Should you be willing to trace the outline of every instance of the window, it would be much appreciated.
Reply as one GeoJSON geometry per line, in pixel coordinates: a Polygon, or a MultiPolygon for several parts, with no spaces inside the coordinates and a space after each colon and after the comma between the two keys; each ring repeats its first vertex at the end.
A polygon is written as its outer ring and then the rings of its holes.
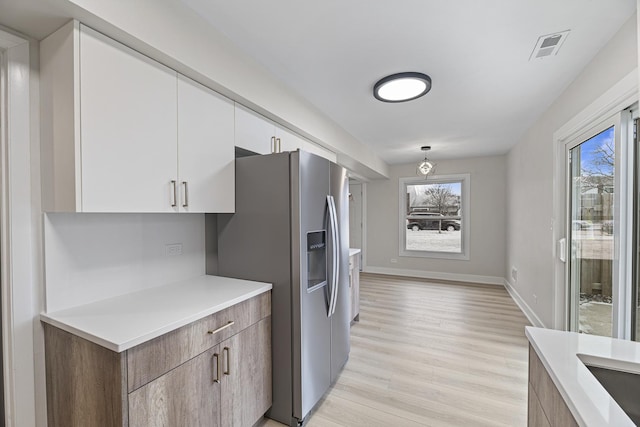
{"type": "Polygon", "coordinates": [[[447,175],[431,176],[426,180],[422,178],[400,178],[400,256],[408,256],[459,259],[468,259],[469,213],[469,174],[447,175]]]}

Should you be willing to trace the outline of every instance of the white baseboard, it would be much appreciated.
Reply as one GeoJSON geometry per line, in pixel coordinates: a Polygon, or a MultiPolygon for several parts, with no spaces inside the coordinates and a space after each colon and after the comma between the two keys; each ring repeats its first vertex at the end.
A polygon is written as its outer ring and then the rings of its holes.
{"type": "Polygon", "coordinates": [[[418,270],[400,269],[380,267],[364,266],[363,272],[368,273],[392,275],[407,277],[414,277],[439,280],[446,280],[464,282],[486,284],[504,286],[504,278],[500,277],[461,274],[438,272],[433,272],[418,270]]]}
{"type": "Polygon", "coordinates": [[[514,301],[518,306],[533,326],[544,328],[546,327],[539,317],[535,313],[528,305],[511,284],[508,280],[504,279],[504,286],[514,301]]]}

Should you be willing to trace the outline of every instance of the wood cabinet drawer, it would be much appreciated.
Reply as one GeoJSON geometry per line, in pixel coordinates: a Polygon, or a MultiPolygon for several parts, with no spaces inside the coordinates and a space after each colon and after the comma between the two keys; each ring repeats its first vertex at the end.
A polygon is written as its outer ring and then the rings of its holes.
{"type": "Polygon", "coordinates": [[[270,315],[271,296],[270,292],[266,292],[185,326],[128,350],[127,355],[128,385],[128,391],[131,392],[157,378],[174,368],[215,346],[219,343],[266,317],[270,315]]]}

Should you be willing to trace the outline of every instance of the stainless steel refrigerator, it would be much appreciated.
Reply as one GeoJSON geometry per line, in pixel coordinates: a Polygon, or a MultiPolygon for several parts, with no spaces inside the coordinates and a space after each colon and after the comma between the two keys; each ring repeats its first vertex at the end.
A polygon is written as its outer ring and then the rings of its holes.
{"type": "Polygon", "coordinates": [[[267,415],[280,422],[294,426],[302,424],[311,410],[336,379],[347,360],[350,348],[349,331],[348,246],[348,180],[345,169],[325,159],[303,151],[237,158],[236,163],[236,214],[219,214],[217,224],[219,275],[273,283],[272,301],[273,406],[267,415]]]}

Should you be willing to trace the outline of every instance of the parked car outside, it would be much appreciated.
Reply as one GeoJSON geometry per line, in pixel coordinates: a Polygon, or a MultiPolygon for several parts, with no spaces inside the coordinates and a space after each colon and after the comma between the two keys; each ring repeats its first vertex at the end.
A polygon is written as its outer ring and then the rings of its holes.
{"type": "Polygon", "coordinates": [[[572,222],[572,226],[573,230],[584,230],[591,229],[593,225],[591,221],[583,220],[573,220],[572,222]]]}
{"type": "Polygon", "coordinates": [[[460,230],[460,221],[449,219],[442,219],[443,215],[439,213],[427,212],[412,212],[407,218],[407,228],[414,231],[425,230],[439,230],[453,231],[460,230]]]}

